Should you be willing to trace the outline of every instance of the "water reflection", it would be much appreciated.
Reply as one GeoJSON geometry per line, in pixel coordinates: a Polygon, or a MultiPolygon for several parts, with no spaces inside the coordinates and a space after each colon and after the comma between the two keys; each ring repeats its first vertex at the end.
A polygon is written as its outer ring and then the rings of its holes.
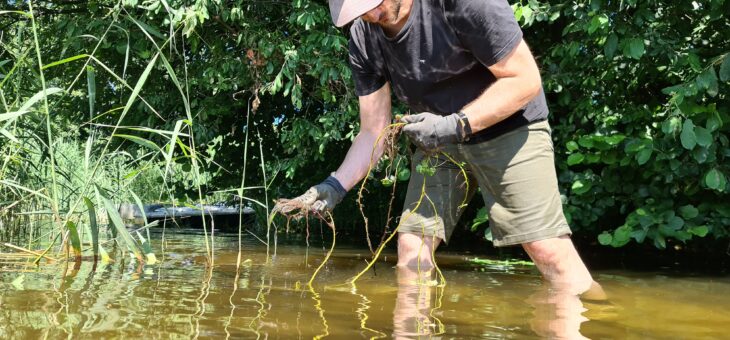
{"type": "Polygon", "coordinates": [[[415,337],[440,335],[444,333],[444,327],[442,323],[436,316],[443,295],[444,285],[436,286],[436,270],[419,271],[407,266],[396,266],[398,290],[393,315],[393,337],[397,339],[410,339],[415,337]]]}
{"type": "Polygon", "coordinates": [[[597,273],[597,277],[611,297],[611,304],[584,301],[545,286],[534,268],[527,266],[483,265],[471,263],[461,256],[439,253],[438,260],[447,285],[439,287],[435,272],[393,267],[394,253],[387,254],[388,262],[380,261],[353,287],[344,283],[364,267],[368,250],[337,248],[309,290],[307,283],[324,259],[326,249],[279,245],[277,260],[266,262],[265,248],[246,244],[239,260],[235,239],[216,238],[215,267],[205,267],[205,248],[197,236],[169,234],[165,253],[158,250],[161,264],[143,267],[116,253],[117,262],[95,268],[86,261],[77,269],[60,265],[35,268],[16,258],[0,264],[0,338],[244,338],[346,338],[384,339],[441,338],[469,339],[474,338],[666,338],[723,338],[730,320],[730,281],[726,278],[672,278],[653,274],[597,273]]]}

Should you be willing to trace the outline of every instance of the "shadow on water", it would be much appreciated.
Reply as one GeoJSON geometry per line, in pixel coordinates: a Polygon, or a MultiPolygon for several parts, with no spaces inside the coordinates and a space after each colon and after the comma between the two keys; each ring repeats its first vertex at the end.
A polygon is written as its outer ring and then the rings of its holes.
{"type": "Polygon", "coordinates": [[[344,284],[365,266],[370,252],[365,248],[338,247],[318,275],[311,289],[306,286],[314,270],[319,267],[330,244],[311,239],[312,248],[302,244],[280,244],[275,258],[267,264],[265,247],[252,237],[246,238],[239,267],[237,236],[216,235],[215,265],[208,268],[203,240],[196,232],[168,230],[163,241],[160,234],[152,235],[160,263],[153,266],[140,266],[116,250],[115,262],[92,269],[92,263],[84,263],[76,270],[61,263],[39,267],[29,266],[27,257],[3,258],[0,269],[0,338],[120,338],[349,338],[579,338],[723,338],[730,320],[730,280],[726,277],[674,277],[655,273],[608,270],[594,273],[611,298],[609,302],[584,301],[545,287],[534,267],[527,263],[480,259],[458,253],[440,252],[437,257],[447,285],[439,285],[434,273],[395,268],[395,253],[387,253],[355,286],[344,284]]]}

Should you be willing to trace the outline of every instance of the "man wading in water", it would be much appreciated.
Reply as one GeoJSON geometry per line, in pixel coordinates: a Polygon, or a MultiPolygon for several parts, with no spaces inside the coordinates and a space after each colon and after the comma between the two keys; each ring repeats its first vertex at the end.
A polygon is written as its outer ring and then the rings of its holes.
{"type": "MultiPolygon", "coordinates": [[[[363,179],[370,165],[372,148],[378,137],[391,120],[391,90],[414,111],[421,113],[404,117],[403,131],[419,148],[411,162],[415,167],[427,154],[436,156],[440,150],[465,165],[471,184],[478,183],[487,205],[495,246],[522,245],[546,280],[563,291],[574,295],[592,291],[602,293],[579,256],[570,238],[571,231],[564,217],[557,182],[547,107],[538,67],[523,37],[507,0],[328,0],[334,25],[340,27],[354,20],[349,43],[349,61],[359,100],[361,127],[342,164],[331,176],[296,199],[318,210],[333,209],[356,183],[363,179]]],[[[423,180],[422,174],[412,170],[401,224],[398,237],[398,268],[433,268],[431,254],[442,240],[447,241],[461,213],[459,206],[465,194],[473,196],[475,185],[470,185],[468,194],[460,169],[452,165],[441,165],[426,181],[426,193],[434,204],[421,204],[413,214],[409,214],[419,197],[423,180]]],[[[373,159],[377,161],[384,150],[381,139],[373,159]]],[[[444,160],[435,164],[450,164],[444,160]]]]}

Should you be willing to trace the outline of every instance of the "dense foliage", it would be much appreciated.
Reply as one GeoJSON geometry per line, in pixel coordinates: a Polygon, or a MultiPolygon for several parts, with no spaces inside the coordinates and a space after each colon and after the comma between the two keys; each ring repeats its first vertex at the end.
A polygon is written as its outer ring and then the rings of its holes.
{"type": "MultiPolygon", "coordinates": [[[[113,157],[122,174],[102,169],[93,175],[108,178],[109,188],[133,189],[145,200],[183,201],[235,189],[253,201],[265,203],[274,197],[294,195],[325,177],[342,158],[357,129],[357,106],[346,61],[347,30],[332,27],[325,0],[279,1],[207,0],[33,1],[40,52],[36,55],[28,2],[4,0],[3,11],[0,15],[0,93],[4,112],[17,112],[45,87],[62,89],[48,98],[49,112],[44,112],[42,100],[37,100],[28,113],[2,116],[4,201],[24,200],[28,192],[16,188],[48,189],[53,166],[68,176],[85,176],[73,170],[94,159],[113,157]],[[76,150],[76,165],[58,160],[67,148],[76,150]],[[79,147],[50,148],[61,140],[79,147]],[[108,142],[111,154],[100,152],[108,142]]],[[[703,237],[726,238],[730,232],[729,167],[730,104],[727,97],[730,74],[730,3],[725,1],[529,1],[512,4],[542,71],[551,110],[558,170],[567,215],[577,234],[596,235],[601,244],[619,247],[631,242],[651,242],[658,248],[703,237]]],[[[377,180],[368,185],[366,209],[378,225],[384,225],[383,209],[392,190],[377,180]]],[[[352,193],[338,211],[350,229],[361,223],[351,218],[357,211],[352,193]]],[[[67,179],[69,189],[58,194],[69,198],[80,194],[67,179]]],[[[395,193],[401,198],[404,184],[395,193]]]]}

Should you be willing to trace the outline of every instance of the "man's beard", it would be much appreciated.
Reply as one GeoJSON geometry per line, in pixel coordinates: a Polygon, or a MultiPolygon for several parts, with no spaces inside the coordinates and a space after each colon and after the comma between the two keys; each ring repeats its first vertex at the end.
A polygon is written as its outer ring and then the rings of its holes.
{"type": "Polygon", "coordinates": [[[401,5],[401,1],[403,0],[393,0],[393,5],[394,13],[392,13],[393,21],[393,22],[397,22],[399,18],[399,16],[401,5]]]}

